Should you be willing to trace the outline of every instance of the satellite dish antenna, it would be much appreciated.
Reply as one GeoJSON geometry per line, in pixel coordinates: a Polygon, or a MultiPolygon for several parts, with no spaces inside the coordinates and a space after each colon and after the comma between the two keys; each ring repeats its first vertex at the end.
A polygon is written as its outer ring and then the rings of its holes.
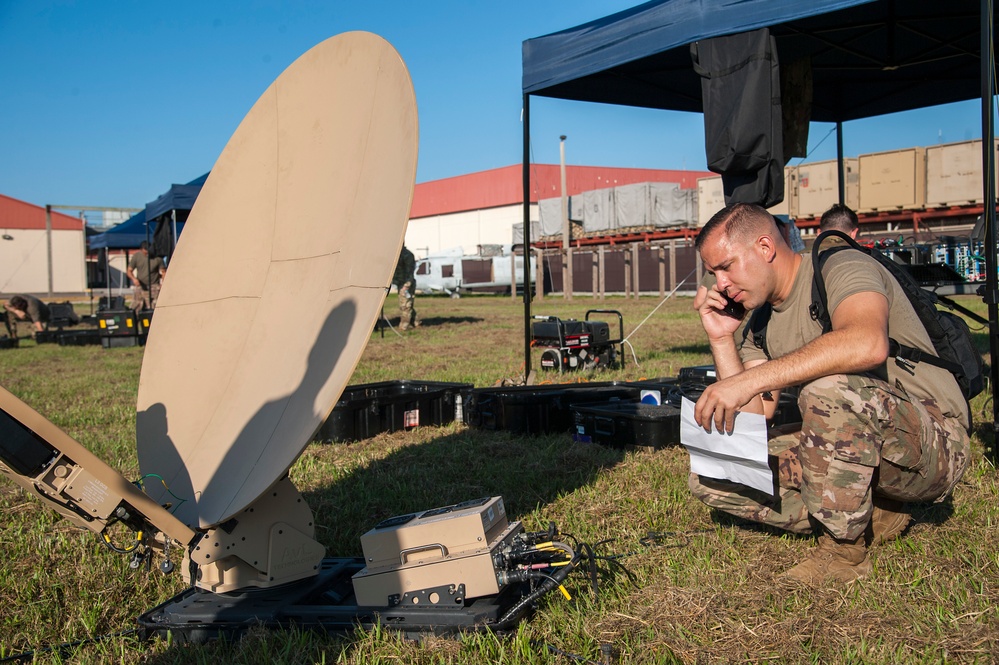
{"type": "Polygon", "coordinates": [[[321,42],[289,66],[255,103],[222,152],[194,206],[165,278],[145,351],[138,391],[136,437],[140,472],[162,477],[169,490],[149,482],[145,490],[159,503],[174,502],[173,514],[192,529],[208,529],[225,523],[277,485],[331,411],[356,366],[377,319],[401,249],[410,210],[417,158],[418,133],[415,97],[407,69],[397,52],[382,37],[351,31],[321,42]]]}

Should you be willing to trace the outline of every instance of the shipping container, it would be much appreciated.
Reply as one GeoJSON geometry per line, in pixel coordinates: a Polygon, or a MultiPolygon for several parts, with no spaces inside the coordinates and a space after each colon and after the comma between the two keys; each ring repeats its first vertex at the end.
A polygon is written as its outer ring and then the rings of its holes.
{"type": "Polygon", "coordinates": [[[701,178],[697,180],[697,189],[698,227],[703,227],[712,216],[718,211],[725,206],[724,196],[721,176],[710,176],[712,177],[701,178]]]}
{"type": "MultiPolygon", "coordinates": [[[[982,140],[969,141],[933,146],[926,149],[927,180],[926,185],[926,207],[939,207],[978,204],[983,203],[982,154],[982,140]]],[[[999,139],[995,139],[995,148],[999,155],[999,139]]],[[[997,173],[995,189],[999,190],[999,173],[997,173]]]]}
{"type": "MultiPolygon", "coordinates": [[[[804,164],[793,167],[796,197],[795,217],[802,219],[818,218],[833,205],[839,203],[839,176],[837,159],[804,164]]],[[[859,189],[858,158],[844,158],[844,168],[846,177],[845,204],[855,211],[858,207],[859,189]]]]}
{"type": "MultiPolygon", "coordinates": [[[[697,227],[703,227],[712,216],[726,205],[721,175],[697,179],[697,210],[698,214],[697,227]]],[[[768,209],[773,215],[782,215],[795,216],[795,207],[796,193],[794,188],[793,171],[792,167],[785,167],[785,184],[784,201],[768,209]]]]}
{"type": "Polygon", "coordinates": [[[865,212],[923,209],[926,203],[926,149],[921,147],[905,149],[859,155],[860,194],[858,210],[865,212]]]}

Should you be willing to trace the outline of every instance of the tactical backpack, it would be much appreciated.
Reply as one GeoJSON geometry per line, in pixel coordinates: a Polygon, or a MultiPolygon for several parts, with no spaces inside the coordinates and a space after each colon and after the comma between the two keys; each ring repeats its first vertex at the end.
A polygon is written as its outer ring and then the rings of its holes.
{"type": "MultiPolygon", "coordinates": [[[[911,368],[915,363],[922,362],[951,371],[957,381],[965,398],[969,400],[984,390],[984,361],[973,342],[969,328],[963,318],[949,311],[938,309],[937,305],[940,301],[934,293],[920,287],[903,268],[879,251],[861,246],[843,232],[833,230],[822,233],[812,246],[813,273],[812,300],[809,310],[810,316],[821,324],[823,334],[832,329],[822,268],[830,256],[839,251],[854,249],[874,259],[885,268],[900,286],[931,339],[936,355],[900,343],[889,337],[889,357],[893,357],[898,365],[911,368]],[[845,243],[820,252],[821,243],[829,237],[838,237],[845,243]]],[[[764,304],[753,312],[744,332],[744,339],[751,333],[756,345],[770,357],[766,344],[766,329],[771,313],[770,304],[764,304]]]]}

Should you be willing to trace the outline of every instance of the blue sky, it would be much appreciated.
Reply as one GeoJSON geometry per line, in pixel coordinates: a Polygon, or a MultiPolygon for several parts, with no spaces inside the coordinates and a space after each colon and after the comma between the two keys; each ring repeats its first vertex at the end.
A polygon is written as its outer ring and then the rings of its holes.
{"type": "MultiPolygon", "coordinates": [[[[639,0],[606,0],[473,2],[444,0],[297,1],[232,0],[152,2],[136,0],[66,1],[0,0],[0,193],[39,204],[141,207],[175,183],[187,182],[209,170],[240,120],[270,83],[297,57],[327,37],[349,30],[368,30],[383,36],[402,54],[413,79],[421,119],[418,183],[521,162],[521,41],[572,26],[639,4],[639,0]]],[[[565,134],[568,163],[628,167],[704,169],[703,129],[700,115],[532,98],[533,161],[558,163],[559,134],[565,134]]],[[[847,123],[843,137],[847,155],[981,137],[980,104],[975,101],[847,123]]],[[[809,161],[835,158],[835,141],[828,124],[812,124],[809,161]]]]}

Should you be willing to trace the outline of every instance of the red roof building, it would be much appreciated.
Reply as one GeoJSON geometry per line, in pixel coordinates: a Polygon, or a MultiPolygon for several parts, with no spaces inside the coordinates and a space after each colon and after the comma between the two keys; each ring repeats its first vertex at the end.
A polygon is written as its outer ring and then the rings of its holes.
{"type": "MultiPolygon", "coordinates": [[[[514,205],[523,205],[522,165],[514,165],[416,184],[410,219],[514,205]]],[[[568,195],[573,196],[588,191],[644,182],[662,182],[677,183],[683,189],[696,189],[697,179],[714,175],[705,171],[642,169],[566,165],[566,186],[568,195]]],[[[531,202],[536,203],[541,199],[560,197],[560,166],[556,164],[531,164],[531,202]]]]}
{"type": "Polygon", "coordinates": [[[47,233],[46,208],[0,194],[0,294],[9,295],[23,293],[42,295],[53,294],[80,294],[86,291],[85,246],[85,223],[83,219],[52,211],[50,216],[52,233],[47,233]]]}
{"type": "MultiPolygon", "coordinates": [[[[0,194],[0,229],[46,229],[46,211],[44,207],[32,204],[0,194]]],[[[52,210],[51,219],[53,230],[84,230],[84,220],[61,213],[52,210]]]]}

